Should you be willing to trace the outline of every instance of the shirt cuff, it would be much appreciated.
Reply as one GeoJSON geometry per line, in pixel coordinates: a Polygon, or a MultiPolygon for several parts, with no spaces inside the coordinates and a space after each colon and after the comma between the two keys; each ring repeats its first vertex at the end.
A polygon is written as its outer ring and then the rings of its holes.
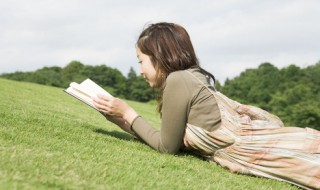
{"type": "Polygon", "coordinates": [[[142,116],[139,115],[135,117],[132,122],[130,126],[130,130],[134,132],[133,127],[133,125],[138,118],[142,116]]]}

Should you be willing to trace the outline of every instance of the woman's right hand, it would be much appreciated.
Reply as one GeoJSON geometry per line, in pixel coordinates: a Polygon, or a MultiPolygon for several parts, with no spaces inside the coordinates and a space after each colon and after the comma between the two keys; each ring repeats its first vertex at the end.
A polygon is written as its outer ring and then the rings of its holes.
{"type": "Polygon", "coordinates": [[[107,115],[115,117],[120,117],[124,119],[129,123],[132,124],[133,121],[138,115],[133,108],[128,105],[127,103],[122,100],[121,99],[109,96],[107,96],[99,94],[97,97],[92,97],[94,105],[94,106],[107,115]]]}

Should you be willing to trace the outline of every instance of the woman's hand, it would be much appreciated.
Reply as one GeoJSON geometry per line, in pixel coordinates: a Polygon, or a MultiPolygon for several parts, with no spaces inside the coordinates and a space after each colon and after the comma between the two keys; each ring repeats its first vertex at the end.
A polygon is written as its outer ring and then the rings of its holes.
{"type": "Polygon", "coordinates": [[[96,97],[94,97],[92,98],[94,102],[93,102],[96,108],[108,115],[118,117],[123,117],[124,114],[129,107],[126,103],[121,100],[120,99],[108,96],[100,95],[100,94],[96,97]]]}
{"type": "Polygon", "coordinates": [[[106,114],[115,117],[120,117],[124,119],[129,123],[132,124],[133,121],[138,115],[133,108],[128,105],[127,103],[122,100],[118,98],[108,96],[100,95],[100,94],[96,97],[91,98],[93,99],[94,106],[106,114]]]}

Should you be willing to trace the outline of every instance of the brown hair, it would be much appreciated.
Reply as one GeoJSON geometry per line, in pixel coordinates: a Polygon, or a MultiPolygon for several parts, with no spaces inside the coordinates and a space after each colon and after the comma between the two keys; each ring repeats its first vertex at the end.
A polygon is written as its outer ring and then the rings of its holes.
{"type": "Polygon", "coordinates": [[[144,54],[148,55],[155,68],[157,72],[156,81],[157,81],[156,88],[159,88],[158,101],[158,110],[160,113],[162,106],[162,96],[165,85],[165,81],[167,77],[171,72],[193,68],[198,68],[207,75],[208,75],[214,79],[214,77],[209,73],[201,68],[197,58],[189,35],[185,29],[181,26],[177,24],[172,23],[160,22],[161,23],[152,24],[148,25],[142,32],[140,35],[136,45],[140,50],[144,54]]]}

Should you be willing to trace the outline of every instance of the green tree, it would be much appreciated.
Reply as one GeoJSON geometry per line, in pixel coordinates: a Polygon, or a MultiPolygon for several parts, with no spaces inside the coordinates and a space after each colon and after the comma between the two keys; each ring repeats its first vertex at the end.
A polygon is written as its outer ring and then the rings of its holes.
{"type": "Polygon", "coordinates": [[[36,70],[33,75],[33,81],[31,82],[53,86],[59,87],[63,85],[63,81],[61,78],[61,70],[63,70],[59,67],[44,67],[44,68],[36,70]]]}
{"type": "Polygon", "coordinates": [[[61,70],[61,77],[63,81],[63,87],[67,87],[71,82],[79,82],[83,81],[86,77],[81,74],[81,70],[82,70],[84,66],[81,62],[77,61],[71,61],[68,65],[61,70]]]}
{"type": "Polygon", "coordinates": [[[134,67],[130,67],[130,69],[127,76],[126,91],[126,96],[125,98],[130,100],[134,100],[135,99],[132,95],[132,90],[134,90],[133,84],[135,83],[137,79],[137,75],[134,69],[132,68],[134,67]]]}
{"type": "Polygon", "coordinates": [[[240,76],[236,77],[232,80],[226,80],[225,84],[222,88],[221,91],[226,94],[231,98],[243,103],[256,105],[264,109],[268,109],[267,104],[271,99],[273,94],[276,90],[279,84],[280,76],[279,71],[276,67],[269,63],[263,63],[256,69],[248,69],[241,73],[240,76]]]}
{"type": "Polygon", "coordinates": [[[217,80],[216,80],[214,85],[216,90],[219,91],[221,91],[222,87],[221,83],[217,80]]]}
{"type": "Polygon", "coordinates": [[[131,89],[130,96],[132,100],[143,102],[147,102],[155,98],[154,97],[151,87],[146,83],[144,78],[140,76],[136,78],[132,84],[131,89]]]}
{"type": "Polygon", "coordinates": [[[137,75],[134,69],[131,67],[127,76],[127,91],[126,98],[130,100],[133,100],[142,102],[146,102],[152,100],[150,99],[154,99],[154,96],[151,87],[145,81],[143,77],[141,76],[137,76],[137,75]]]}
{"type": "Polygon", "coordinates": [[[238,76],[233,79],[227,79],[220,92],[222,92],[231,98],[245,104],[255,105],[279,116],[283,120],[286,125],[304,127],[319,128],[320,112],[320,105],[319,101],[320,97],[320,61],[316,64],[303,69],[302,69],[294,65],[279,69],[268,63],[264,63],[255,69],[247,69],[238,76]]]}

